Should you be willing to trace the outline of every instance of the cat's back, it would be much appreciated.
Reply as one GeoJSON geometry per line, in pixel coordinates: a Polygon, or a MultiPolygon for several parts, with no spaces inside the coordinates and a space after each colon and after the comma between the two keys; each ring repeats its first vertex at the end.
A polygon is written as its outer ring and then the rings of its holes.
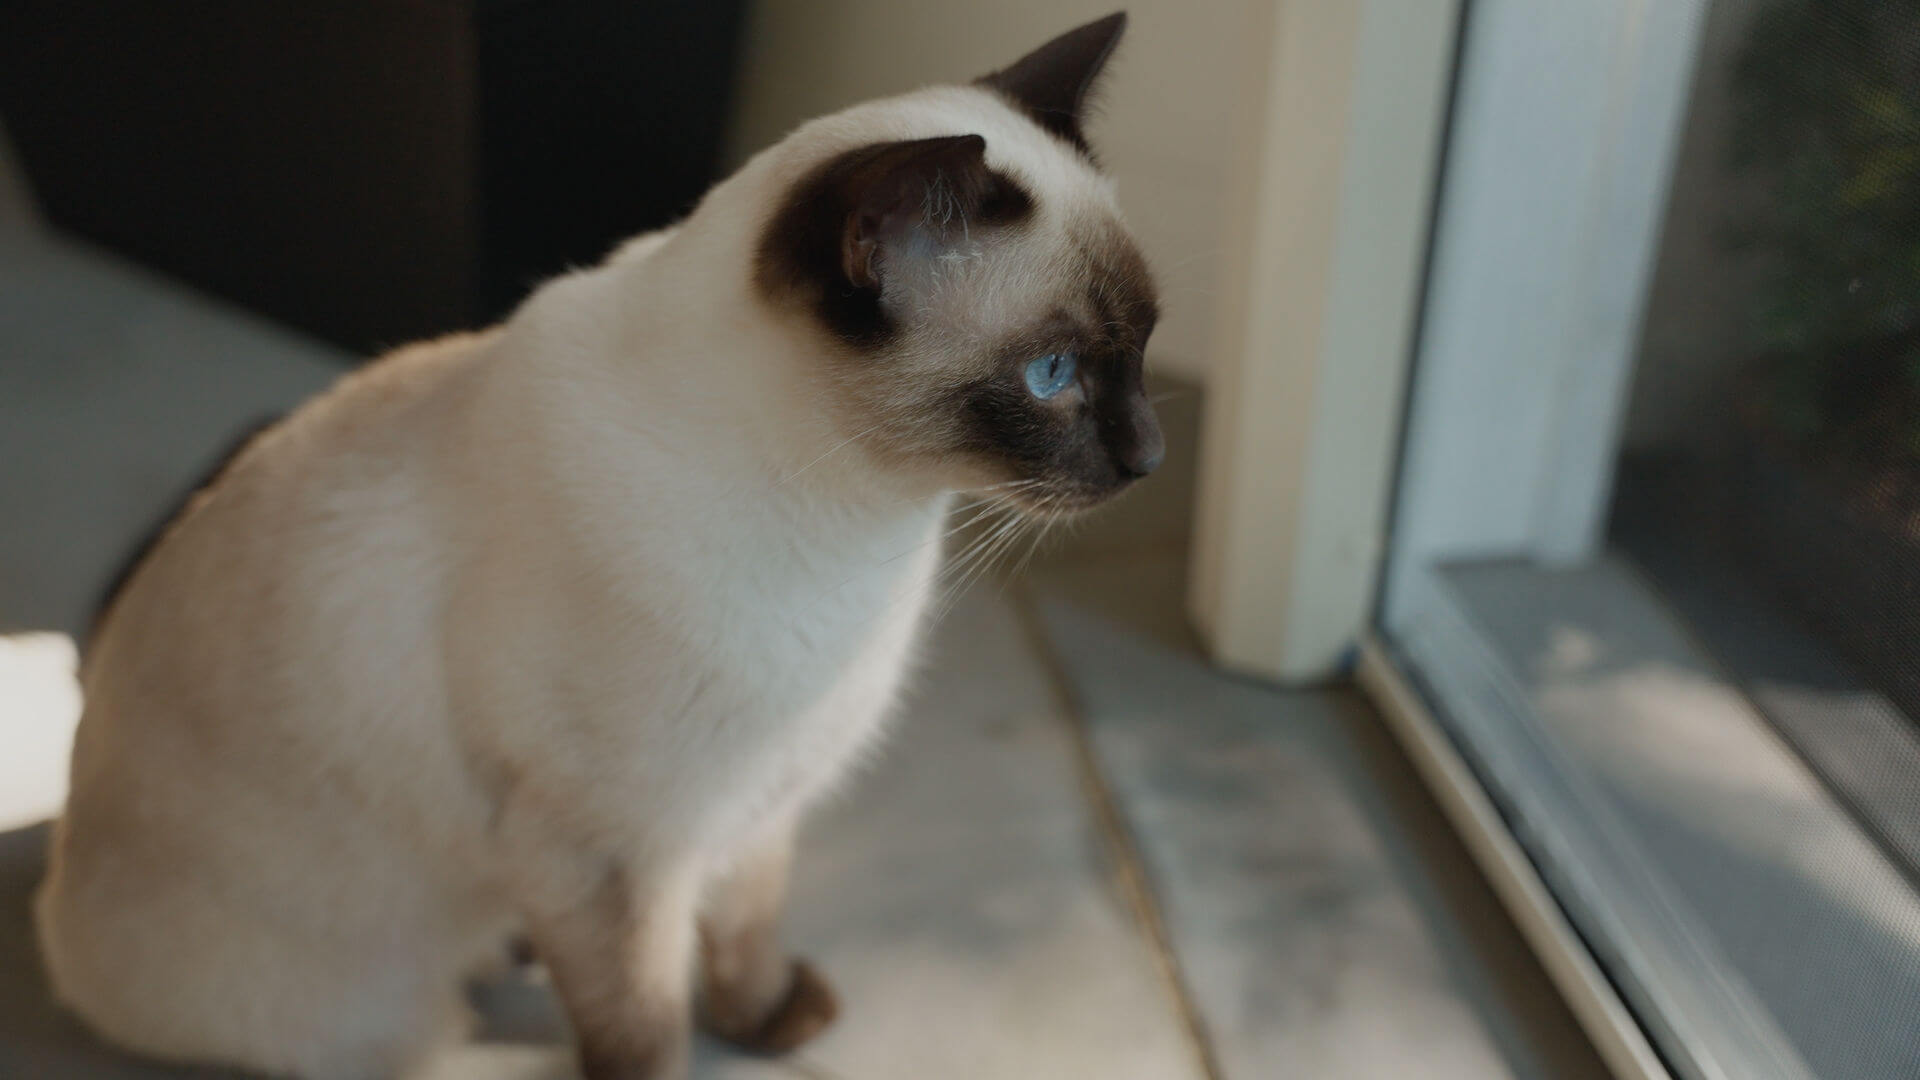
{"type": "Polygon", "coordinates": [[[438,453],[457,415],[460,381],[492,336],[476,333],[409,346],[356,371],[249,440],[206,486],[189,497],[103,608],[86,664],[89,678],[127,666],[133,656],[208,637],[231,638],[236,627],[275,617],[316,616],[326,605],[327,591],[309,591],[327,583],[339,589],[378,569],[368,554],[405,555],[409,535],[421,531],[435,512],[438,453]]]}
{"type": "Polygon", "coordinates": [[[412,346],[352,374],[251,441],[208,488],[193,496],[103,611],[83,666],[85,706],[76,746],[73,799],[78,806],[124,787],[169,782],[154,761],[194,758],[196,772],[271,775],[280,758],[300,757],[315,765],[364,753],[431,709],[436,690],[425,641],[444,539],[441,451],[457,418],[461,379],[490,340],[483,334],[412,346]]]}
{"type": "MultiPolygon", "coordinates": [[[[208,1021],[233,1011],[221,988],[262,965],[300,966],[303,978],[251,1003],[293,1024],[317,1007],[309,985],[337,967],[342,985],[360,985],[379,962],[464,929],[448,919],[423,924],[411,914],[445,907],[441,895],[478,842],[457,824],[473,797],[440,720],[442,692],[429,645],[439,546],[444,545],[440,453],[457,425],[462,378],[488,346],[482,335],[413,346],[351,375],[247,444],[208,488],[193,496],[101,614],[83,666],[84,707],[74,749],[70,791],[35,907],[42,949],[59,998],[122,1042],[164,1056],[208,1053],[290,1067],[288,1046],[252,1043],[274,1032],[256,1021],[208,1021]],[[374,933],[337,940],[329,928],[350,925],[414,935],[401,942],[374,933]],[[322,936],[309,943],[286,938],[285,927],[309,927],[322,936]],[[287,888],[321,866],[323,887],[287,888]],[[219,1030],[180,1027],[180,1009],[219,1030]]],[[[348,1019],[354,1023],[400,1007],[374,985],[348,1019]]]]}

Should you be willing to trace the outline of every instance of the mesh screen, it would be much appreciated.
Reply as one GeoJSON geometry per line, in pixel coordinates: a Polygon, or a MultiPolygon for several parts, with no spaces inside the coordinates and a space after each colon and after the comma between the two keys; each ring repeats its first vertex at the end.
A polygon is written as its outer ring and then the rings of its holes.
{"type": "MultiPolygon", "coordinates": [[[[1703,641],[1911,884],[1920,880],[1920,0],[1720,0],[1712,6],[1649,303],[1617,487],[1612,537],[1650,572],[1703,641]]],[[[1820,1044],[1802,1048],[1821,1075],[1920,1076],[1920,1002],[1852,1003],[1843,1014],[1817,995],[1789,1004],[1782,1021],[1820,1044]]],[[[1777,927],[1781,950],[1878,948],[1869,940],[1804,941],[1777,927]]],[[[1832,895],[1850,896],[1848,881],[1819,883],[1832,895]]]]}

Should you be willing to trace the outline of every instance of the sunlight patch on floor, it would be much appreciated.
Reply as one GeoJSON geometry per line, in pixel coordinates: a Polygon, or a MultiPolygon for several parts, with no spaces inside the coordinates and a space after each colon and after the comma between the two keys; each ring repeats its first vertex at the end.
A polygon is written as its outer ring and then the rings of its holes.
{"type": "Polygon", "coordinates": [[[0,745],[7,749],[0,757],[0,831],[26,825],[56,814],[65,797],[72,740],[81,710],[81,695],[77,677],[78,650],[70,637],[60,633],[36,632],[0,636],[0,745]]]}

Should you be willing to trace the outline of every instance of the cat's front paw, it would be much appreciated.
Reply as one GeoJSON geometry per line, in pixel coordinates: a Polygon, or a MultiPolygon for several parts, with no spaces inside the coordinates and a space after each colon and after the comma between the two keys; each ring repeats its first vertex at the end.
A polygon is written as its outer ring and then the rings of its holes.
{"type": "Polygon", "coordinates": [[[784,1055],[813,1039],[831,1025],[839,1011],[837,996],[822,976],[806,960],[796,959],[791,962],[787,990],[769,1009],[763,1009],[751,1017],[722,1001],[710,1001],[705,1025],[717,1037],[752,1053],[766,1055],[784,1055]]]}

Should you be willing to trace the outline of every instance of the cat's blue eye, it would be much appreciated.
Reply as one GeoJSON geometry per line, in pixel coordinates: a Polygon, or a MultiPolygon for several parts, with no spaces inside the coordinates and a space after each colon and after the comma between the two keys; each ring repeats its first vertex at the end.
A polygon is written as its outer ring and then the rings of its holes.
{"type": "Polygon", "coordinates": [[[1075,378],[1077,366],[1075,354],[1070,351],[1051,353],[1035,358],[1026,365],[1024,374],[1027,387],[1036,398],[1045,399],[1055,396],[1072,384],[1075,378]]]}

